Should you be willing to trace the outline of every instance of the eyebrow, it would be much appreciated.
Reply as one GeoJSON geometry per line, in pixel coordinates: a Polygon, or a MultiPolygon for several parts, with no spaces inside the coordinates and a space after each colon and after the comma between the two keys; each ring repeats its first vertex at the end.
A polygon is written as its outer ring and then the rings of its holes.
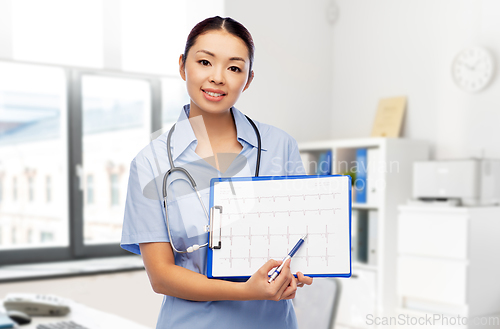
{"type": "MultiPolygon", "coordinates": [[[[195,53],[197,53],[201,52],[209,55],[213,57],[217,57],[212,52],[205,50],[199,50],[195,53]]],[[[244,59],[240,57],[232,57],[228,60],[233,61],[241,61],[245,63],[246,63],[245,59],[244,59]]]]}

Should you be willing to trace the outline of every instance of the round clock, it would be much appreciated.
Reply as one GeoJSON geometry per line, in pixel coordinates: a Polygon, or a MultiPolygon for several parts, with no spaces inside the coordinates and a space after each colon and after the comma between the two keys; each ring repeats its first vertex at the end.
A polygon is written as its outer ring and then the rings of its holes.
{"type": "Polygon", "coordinates": [[[491,81],[494,75],[494,59],[490,52],[484,48],[480,47],[471,47],[465,49],[458,53],[453,62],[452,69],[452,75],[455,82],[459,87],[468,92],[475,93],[485,88],[491,81]]]}

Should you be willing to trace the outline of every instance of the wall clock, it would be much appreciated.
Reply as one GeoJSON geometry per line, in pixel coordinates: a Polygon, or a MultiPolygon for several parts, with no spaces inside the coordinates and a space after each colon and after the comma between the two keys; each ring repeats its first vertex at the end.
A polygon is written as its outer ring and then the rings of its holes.
{"type": "Polygon", "coordinates": [[[494,74],[494,59],[491,53],[487,49],[480,47],[470,47],[464,49],[458,53],[453,62],[452,67],[452,74],[454,82],[465,91],[472,93],[478,92],[485,88],[492,81],[494,74]]]}

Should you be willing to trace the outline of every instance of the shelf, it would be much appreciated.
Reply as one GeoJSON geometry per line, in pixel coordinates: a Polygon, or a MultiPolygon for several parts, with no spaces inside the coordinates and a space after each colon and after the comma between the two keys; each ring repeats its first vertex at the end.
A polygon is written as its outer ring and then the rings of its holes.
{"type": "Polygon", "coordinates": [[[398,305],[398,297],[396,291],[397,245],[397,206],[406,203],[411,196],[412,168],[414,162],[428,159],[429,149],[427,142],[423,141],[417,141],[401,138],[360,138],[356,139],[331,140],[303,143],[299,143],[299,150],[304,153],[309,163],[303,163],[307,166],[317,161],[321,152],[332,151],[332,173],[345,173],[356,167],[357,155],[357,150],[363,148],[371,150],[377,149],[374,162],[384,166],[379,175],[371,176],[371,183],[380,182],[384,188],[377,191],[376,199],[370,199],[370,203],[351,202],[354,215],[358,215],[356,240],[360,237],[368,241],[357,245],[370,251],[375,250],[377,258],[375,265],[353,261],[351,265],[353,277],[357,280],[350,280],[345,284],[346,292],[339,301],[341,313],[339,319],[346,328],[358,328],[364,321],[360,314],[350,314],[351,307],[361,311],[366,303],[366,296],[372,296],[373,304],[364,314],[372,313],[380,317],[392,314],[398,305]],[[360,217],[365,228],[360,230],[360,217]],[[377,220],[370,221],[370,215],[377,220]],[[396,167],[390,167],[396,162],[396,167]],[[370,227],[370,223],[375,225],[370,227]]]}
{"type": "Polygon", "coordinates": [[[370,209],[377,210],[379,207],[377,205],[371,204],[358,203],[354,202],[353,204],[352,202],[352,209],[370,209]]]}
{"type": "Polygon", "coordinates": [[[374,265],[371,265],[363,263],[356,262],[352,262],[352,264],[353,274],[357,274],[355,272],[355,270],[364,270],[377,271],[378,269],[378,267],[374,265]]]}
{"type": "Polygon", "coordinates": [[[124,271],[141,270],[145,269],[141,256],[132,255],[123,256],[65,261],[56,262],[0,266],[0,282],[7,282],[44,279],[65,277],[89,275],[105,273],[111,273],[124,271]]]}
{"type": "Polygon", "coordinates": [[[298,144],[300,150],[307,151],[312,151],[320,149],[346,148],[372,147],[379,147],[381,145],[393,140],[401,140],[397,138],[367,137],[369,138],[359,138],[340,140],[332,140],[313,142],[307,142],[298,144]]]}

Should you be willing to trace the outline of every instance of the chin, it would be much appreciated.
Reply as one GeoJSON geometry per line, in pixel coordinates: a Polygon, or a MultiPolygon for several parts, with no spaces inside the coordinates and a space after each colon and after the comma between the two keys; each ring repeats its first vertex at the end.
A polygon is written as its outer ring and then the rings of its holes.
{"type": "Polygon", "coordinates": [[[229,104],[205,104],[201,103],[203,104],[196,104],[200,110],[207,113],[216,114],[224,113],[228,111],[234,104],[233,105],[229,104]]]}

